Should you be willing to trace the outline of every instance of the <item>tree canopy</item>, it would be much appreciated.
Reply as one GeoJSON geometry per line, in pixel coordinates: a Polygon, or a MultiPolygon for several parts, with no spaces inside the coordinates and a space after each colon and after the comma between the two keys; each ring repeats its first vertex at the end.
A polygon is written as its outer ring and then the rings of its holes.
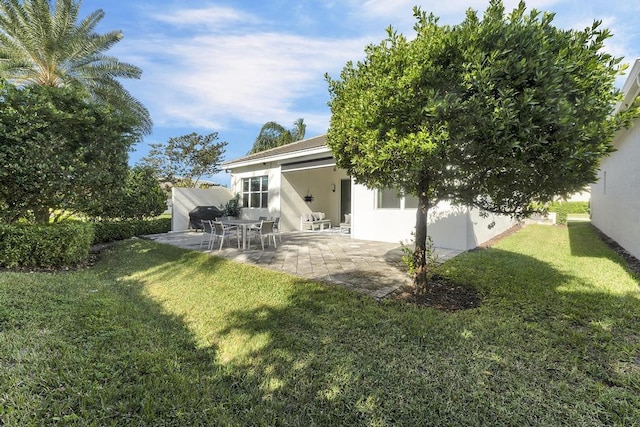
{"type": "Polygon", "coordinates": [[[613,83],[620,70],[620,60],[605,52],[603,42],[612,35],[597,21],[582,31],[559,29],[552,24],[555,15],[532,10],[527,15],[524,1],[508,15],[500,0],[492,0],[482,19],[470,9],[464,21],[454,26],[440,25],[434,15],[414,8],[416,37],[410,40],[390,28],[386,39],[379,44],[366,46],[366,58],[356,64],[348,62],[337,79],[327,77],[332,115],[327,139],[338,164],[359,182],[371,188],[392,187],[417,196],[419,201],[416,223],[415,271],[414,282],[419,292],[427,290],[425,250],[428,210],[442,199],[516,217],[529,215],[557,195],[568,195],[595,181],[600,159],[612,151],[611,141],[614,133],[638,111],[634,108],[612,116],[613,105],[621,98],[613,83]]]}
{"type": "Polygon", "coordinates": [[[49,220],[50,208],[100,215],[111,198],[120,192],[128,170],[127,160],[130,149],[141,137],[137,132],[136,119],[121,113],[117,114],[110,106],[89,102],[83,94],[72,88],[61,88],[35,85],[17,89],[12,85],[4,85],[0,89],[0,214],[3,220],[8,223],[33,215],[40,224],[49,220]]]}
{"type": "Polygon", "coordinates": [[[117,197],[106,207],[104,216],[111,218],[130,219],[138,219],[151,218],[162,214],[167,208],[167,196],[156,176],[156,171],[151,167],[138,165],[129,169],[124,185],[117,197]]]}
{"type": "Polygon", "coordinates": [[[251,154],[273,148],[304,139],[306,131],[306,125],[303,118],[300,118],[294,122],[294,127],[290,130],[288,130],[278,123],[271,121],[264,124],[251,149],[247,154],[251,154]]]}
{"type": "Polygon", "coordinates": [[[52,2],[45,0],[0,0],[0,78],[19,86],[35,84],[46,86],[83,88],[92,100],[108,104],[116,110],[136,118],[141,131],[150,134],[152,123],[148,110],[121,85],[119,78],[139,79],[142,71],[136,66],[121,62],[117,58],[104,54],[124,37],[121,31],[112,31],[98,35],[94,30],[106,14],[101,10],[96,10],[79,21],[81,1],[59,0],[52,2]]]}
{"type": "Polygon", "coordinates": [[[141,164],[151,167],[157,171],[160,180],[174,184],[181,183],[190,186],[197,186],[199,181],[206,176],[211,176],[221,171],[220,167],[227,142],[217,142],[219,133],[215,132],[206,135],[202,135],[195,133],[172,138],[166,143],[151,144],[150,154],[142,159],[141,164]]]}

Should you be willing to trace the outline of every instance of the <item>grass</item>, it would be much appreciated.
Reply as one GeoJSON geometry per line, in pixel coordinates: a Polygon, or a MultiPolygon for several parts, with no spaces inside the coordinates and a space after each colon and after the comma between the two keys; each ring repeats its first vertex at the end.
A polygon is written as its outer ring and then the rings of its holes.
{"type": "Polygon", "coordinates": [[[640,295],[638,279],[627,271],[621,259],[597,239],[589,223],[570,223],[568,227],[530,226],[500,242],[494,248],[469,252],[442,265],[438,273],[476,287],[484,299],[480,309],[449,313],[378,301],[287,275],[137,239],[116,245],[93,269],[58,274],[0,273],[0,425],[371,425],[638,425],[640,418],[640,295]]]}
{"type": "Polygon", "coordinates": [[[575,220],[589,220],[590,218],[590,214],[588,213],[568,213],[567,216],[568,221],[575,220]]]}

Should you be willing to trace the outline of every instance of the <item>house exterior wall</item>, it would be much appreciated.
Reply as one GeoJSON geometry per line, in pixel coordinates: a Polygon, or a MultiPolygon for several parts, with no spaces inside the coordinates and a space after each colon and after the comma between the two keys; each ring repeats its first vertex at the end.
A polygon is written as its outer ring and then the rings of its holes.
{"type": "Polygon", "coordinates": [[[467,249],[472,249],[506,231],[518,224],[518,221],[506,215],[499,215],[490,213],[482,214],[479,209],[469,209],[469,221],[467,231],[467,249]]]}
{"type": "MultiPolygon", "coordinates": [[[[510,217],[490,214],[485,217],[481,216],[479,210],[466,207],[454,206],[445,201],[430,210],[428,220],[428,233],[437,247],[461,250],[471,249],[505,231],[517,223],[510,217]]],[[[352,185],[352,236],[357,239],[393,242],[409,242],[412,238],[412,232],[415,227],[417,209],[377,209],[376,192],[361,185],[352,185]]]]}
{"type": "Polygon", "coordinates": [[[331,167],[324,167],[315,169],[283,172],[282,177],[281,227],[283,231],[292,231],[300,229],[300,215],[314,212],[324,212],[327,219],[331,220],[333,226],[338,226],[340,219],[340,180],[348,177],[344,170],[331,167]],[[308,191],[314,198],[313,202],[308,203],[303,200],[308,191]],[[334,193],[333,185],[337,186],[334,193]]]}
{"type": "Polygon", "coordinates": [[[598,182],[591,186],[591,219],[594,226],[613,239],[635,257],[640,259],[640,197],[638,191],[640,187],[640,169],[638,165],[640,161],[640,120],[636,120],[631,128],[621,130],[612,143],[618,150],[603,160],[600,169],[598,182]]]}
{"type": "Polygon", "coordinates": [[[242,198],[242,179],[263,176],[268,176],[268,208],[241,208],[241,218],[246,219],[257,219],[262,216],[269,217],[273,217],[280,216],[281,206],[281,178],[279,166],[266,163],[260,168],[255,168],[249,167],[236,169],[232,175],[231,180],[230,188],[234,196],[239,193],[242,198]]]}
{"type": "MultiPolygon", "coordinates": [[[[287,152],[280,147],[267,152],[263,157],[244,157],[228,163],[224,166],[232,171],[231,194],[242,194],[242,179],[267,175],[269,179],[269,209],[242,208],[242,218],[256,219],[260,216],[279,217],[282,231],[300,230],[300,217],[311,212],[324,212],[326,218],[331,220],[332,226],[337,227],[341,221],[341,180],[349,178],[345,170],[336,167],[330,152],[326,146],[313,145],[300,149],[300,144],[312,142],[316,145],[320,140],[312,139],[292,144],[293,151],[287,152]],[[313,202],[306,203],[303,197],[308,193],[314,196],[313,202]]],[[[438,247],[464,250],[471,249],[511,227],[516,223],[508,218],[493,215],[481,216],[477,210],[441,203],[430,211],[428,232],[438,247]]],[[[416,208],[405,208],[403,202],[400,209],[377,209],[377,192],[355,184],[351,179],[351,207],[345,211],[351,213],[351,236],[358,239],[393,242],[411,241],[416,219],[416,208]]],[[[393,202],[395,195],[387,194],[383,203],[393,202]]]]}
{"type": "Polygon", "coordinates": [[[218,207],[233,198],[233,193],[225,187],[216,187],[208,189],[188,188],[178,188],[174,187],[172,190],[172,231],[185,231],[189,229],[189,212],[197,206],[214,206],[218,207]]]}

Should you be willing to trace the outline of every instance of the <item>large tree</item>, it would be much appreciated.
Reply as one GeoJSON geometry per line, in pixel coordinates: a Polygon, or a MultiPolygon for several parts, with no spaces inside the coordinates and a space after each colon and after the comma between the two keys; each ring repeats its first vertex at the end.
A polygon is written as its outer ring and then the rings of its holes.
{"type": "Polygon", "coordinates": [[[280,146],[303,139],[306,132],[306,125],[303,118],[300,118],[294,122],[294,127],[290,130],[276,122],[271,121],[264,124],[255,140],[254,144],[248,154],[251,154],[280,146]]]}
{"type": "Polygon", "coordinates": [[[211,176],[221,171],[220,167],[227,143],[226,141],[218,142],[218,133],[214,132],[207,135],[202,135],[194,133],[178,137],[170,138],[166,144],[162,143],[151,144],[150,154],[142,159],[141,164],[155,169],[160,180],[174,184],[182,184],[196,187],[201,179],[205,176],[211,176]]]}
{"type": "Polygon", "coordinates": [[[122,31],[111,31],[104,34],[96,34],[95,28],[105,15],[102,10],[96,10],[78,22],[81,1],[67,0],[57,0],[53,2],[46,0],[1,0],[0,5],[0,78],[18,86],[35,84],[55,87],[70,86],[84,89],[93,100],[106,103],[130,116],[137,118],[140,129],[147,134],[151,131],[152,124],[148,110],[119,83],[118,78],[140,78],[141,70],[133,65],[125,63],[104,53],[123,38],[122,31]]]}
{"type": "Polygon", "coordinates": [[[557,195],[568,195],[595,181],[600,158],[612,151],[611,141],[614,133],[638,111],[634,109],[612,116],[612,108],[620,96],[613,83],[620,70],[620,60],[604,52],[604,42],[611,34],[597,22],[582,31],[560,29],[551,24],[555,15],[534,10],[527,14],[524,2],[507,15],[501,1],[492,0],[482,19],[470,9],[461,25],[440,26],[436,17],[414,8],[416,37],[410,40],[389,28],[387,40],[366,47],[366,58],[356,64],[348,62],[338,79],[327,78],[330,94],[331,120],[327,138],[338,165],[346,169],[357,181],[371,188],[391,187],[418,197],[414,256],[414,283],[419,294],[428,290],[426,257],[427,211],[443,199],[485,210],[523,218],[557,195]]]}
{"type": "Polygon", "coordinates": [[[117,113],[109,106],[88,101],[85,96],[72,88],[59,88],[35,85],[19,89],[11,85],[3,85],[0,89],[0,183],[0,218],[7,222],[33,216],[38,223],[48,222],[51,210],[62,210],[101,215],[109,202],[120,193],[128,171],[128,154],[132,146],[139,141],[141,135],[137,132],[136,119],[121,113],[117,113]]]}

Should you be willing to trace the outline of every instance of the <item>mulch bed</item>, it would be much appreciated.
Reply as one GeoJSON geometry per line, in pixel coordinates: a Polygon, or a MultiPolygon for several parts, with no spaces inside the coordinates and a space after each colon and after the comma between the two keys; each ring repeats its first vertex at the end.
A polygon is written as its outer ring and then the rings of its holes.
{"type": "MultiPolygon", "coordinates": [[[[414,287],[407,287],[403,288],[391,295],[391,298],[407,303],[423,307],[428,307],[437,309],[448,312],[452,312],[476,308],[481,305],[481,299],[477,292],[474,288],[464,284],[455,282],[450,279],[438,275],[434,275],[431,279],[429,289],[425,295],[416,295],[414,287]]],[[[494,245],[499,241],[515,233],[523,227],[518,224],[472,250],[483,250],[494,245]]]]}
{"type": "Polygon", "coordinates": [[[407,303],[423,307],[428,307],[450,312],[475,308],[481,306],[481,300],[474,288],[466,285],[457,283],[451,280],[435,274],[431,279],[427,293],[420,295],[415,294],[413,287],[406,287],[400,290],[393,295],[394,299],[407,303]]]}
{"type": "MultiPolygon", "coordinates": [[[[450,312],[475,308],[481,306],[481,299],[474,288],[437,275],[432,278],[429,290],[425,295],[416,295],[414,287],[406,287],[389,296],[403,302],[423,307],[428,307],[450,312]]],[[[629,269],[636,275],[640,276],[640,260],[629,253],[616,242],[607,236],[594,226],[593,228],[600,239],[625,260],[629,269]]],[[[523,226],[517,225],[472,250],[483,250],[492,246],[502,239],[520,230],[523,226]]]]}
{"type": "Polygon", "coordinates": [[[604,233],[594,226],[592,226],[596,233],[605,244],[606,244],[621,257],[622,257],[630,270],[636,275],[640,276],[640,260],[628,252],[616,242],[606,235],[604,233]]]}

